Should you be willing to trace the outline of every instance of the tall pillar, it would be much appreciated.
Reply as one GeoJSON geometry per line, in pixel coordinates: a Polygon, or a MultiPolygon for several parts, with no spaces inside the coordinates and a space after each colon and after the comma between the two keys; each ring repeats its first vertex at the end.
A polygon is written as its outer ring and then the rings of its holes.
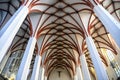
{"type": "Polygon", "coordinates": [[[42,71],[42,67],[40,65],[39,74],[39,79],[37,80],[40,80],[42,71]]]}
{"type": "Polygon", "coordinates": [[[73,77],[75,79],[73,80],[78,80],[78,77],[76,73],[73,77]]]}
{"type": "Polygon", "coordinates": [[[80,54],[80,58],[78,59],[81,61],[79,61],[81,64],[81,68],[83,75],[83,79],[86,80],[91,80],[90,74],[88,68],[87,62],[86,61],[85,54],[83,54],[81,47],[82,46],[81,41],[81,37],[77,36],[78,43],[80,48],[79,50],[80,54]],[[87,76],[87,77],[86,78],[86,76],[87,76]]]}
{"type": "Polygon", "coordinates": [[[107,30],[111,35],[114,39],[118,46],[120,47],[120,36],[119,38],[120,30],[120,22],[118,22],[106,9],[105,11],[105,7],[104,9],[100,4],[98,4],[94,6],[94,11],[96,15],[103,24],[107,30]]]}
{"type": "Polygon", "coordinates": [[[2,29],[0,32],[0,62],[1,62],[6,53],[12,42],[14,38],[20,27],[27,15],[29,11],[27,6],[22,5],[15,13],[6,24],[2,29]]]}
{"type": "Polygon", "coordinates": [[[39,69],[41,69],[40,76],[39,80],[44,80],[45,75],[44,77],[45,70],[43,66],[39,69]]]}
{"type": "Polygon", "coordinates": [[[79,64],[76,69],[77,71],[78,80],[83,80],[82,72],[81,71],[80,64],[79,64]]]}
{"type": "Polygon", "coordinates": [[[103,65],[102,60],[101,62],[100,56],[97,50],[93,40],[91,36],[87,36],[89,37],[86,37],[86,42],[88,47],[89,53],[90,51],[90,56],[91,58],[96,72],[98,80],[108,80],[108,76],[104,66],[103,65]]]}
{"type": "Polygon", "coordinates": [[[39,76],[39,72],[41,61],[41,57],[38,53],[38,55],[36,55],[34,66],[31,78],[31,80],[38,80],[39,76]]]}
{"type": "Polygon", "coordinates": [[[84,80],[91,80],[90,74],[88,68],[87,62],[86,61],[85,54],[82,54],[80,57],[81,66],[83,74],[84,80]],[[86,76],[87,76],[87,77],[86,78],[86,76]]]}
{"type": "Polygon", "coordinates": [[[17,77],[16,75],[16,80],[27,80],[27,75],[29,75],[25,73],[28,73],[30,65],[32,58],[35,46],[36,42],[36,38],[34,37],[30,37],[25,51],[24,54],[24,55],[21,62],[18,72],[17,77]]]}
{"type": "Polygon", "coordinates": [[[47,76],[45,76],[44,80],[47,80],[47,76]]]}

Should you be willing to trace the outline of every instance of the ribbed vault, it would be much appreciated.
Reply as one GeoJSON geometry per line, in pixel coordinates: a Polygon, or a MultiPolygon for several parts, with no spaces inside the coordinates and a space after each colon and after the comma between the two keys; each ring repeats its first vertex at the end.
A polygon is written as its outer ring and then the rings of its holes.
{"type": "MultiPolygon", "coordinates": [[[[28,40],[31,35],[34,31],[34,27],[35,25],[40,27],[37,34],[38,43],[36,45],[36,51],[38,51],[34,53],[38,53],[43,56],[44,56],[44,59],[42,63],[45,67],[45,74],[48,75],[55,69],[60,68],[64,69],[69,72],[72,77],[75,73],[75,67],[76,67],[78,63],[78,59],[81,54],[84,53],[86,57],[89,69],[90,70],[91,66],[93,69],[93,65],[86,45],[85,39],[85,35],[90,34],[94,40],[96,46],[103,62],[106,66],[108,65],[104,56],[102,52],[101,53],[101,48],[105,48],[111,50],[114,54],[118,54],[117,53],[109,38],[109,34],[106,30],[104,26],[95,15],[93,11],[92,10],[93,6],[90,4],[89,0],[39,0],[41,1],[37,1],[33,4],[30,6],[32,7],[30,13],[25,20],[17,34],[11,46],[12,53],[13,52],[20,50],[24,51],[28,40]],[[78,40],[78,35],[82,39],[78,40]],[[78,43],[80,40],[81,44],[79,45],[78,43]],[[85,29],[85,28],[87,28],[88,34],[85,29]],[[39,44],[39,42],[40,41],[43,43],[39,44]],[[35,16],[37,13],[38,17],[35,16]],[[36,20],[35,24],[34,20],[36,20]]],[[[1,0],[0,3],[0,30],[4,25],[14,13],[20,6],[24,0],[15,0],[17,1],[11,0],[1,0]]],[[[119,21],[120,21],[120,1],[118,0],[98,0],[101,5],[105,8],[119,21]]]]}

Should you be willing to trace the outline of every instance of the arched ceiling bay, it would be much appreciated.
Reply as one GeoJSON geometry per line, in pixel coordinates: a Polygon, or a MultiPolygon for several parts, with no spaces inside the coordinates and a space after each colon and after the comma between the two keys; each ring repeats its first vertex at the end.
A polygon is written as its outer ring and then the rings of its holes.
{"type": "MultiPolygon", "coordinates": [[[[35,26],[39,26],[39,29],[37,34],[38,42],[36,49],[38,50],[40,47],[40,55],[44,56],[44,59],[42,64],[45,66],[46,71],[46,75],[50,74],[52,70],[59,68],[61,68],[67,70],[71,75],[72,77],[75,73],[75,67],[77,66],[79,55],[80,57],[81,52],[84,52],[86,56],[87,61],[89,68],[94,66],[93,65],[86,45],[85,38],[86,33],[85,28],[86,28],[91,35],[94,40],[99,53],[102,60],[106,65],[107,67],[107,63],[106,60],[104,56],[101,52],[100,48],[106,48],[112,51],[117,55],[116,51],[112,45],[108,36],[109,33],[108,33],[104,27],[104,26],[95,15],[92,9],[94,7],[90,4],[89,0],[42,0],[38,0],[34,5],[33,7],[32,5],[31,11],[22,25],[14,40],[12,46],[11,44],[11,49],[12,51],[21,50],[25,50],[25,47],[29,38],[29,37],[34,31],[35,26]],[[82,39],[78,40],[78,35],[82,39]],[[40,44],[39,44],[40,39],[42,43],[40,44]],[[78,44],[80,40],[80,47],[78,44]]],[[[1,0],[0,3],[0,27],[1,29],[4,25],[9,19],[25,0],[15,0],[17,1],[11,0],[1,0]]],[[[118,0],[98,0],[101,5],[105,8],[119,21],[120,21],[120,1],[118,0]]]]}

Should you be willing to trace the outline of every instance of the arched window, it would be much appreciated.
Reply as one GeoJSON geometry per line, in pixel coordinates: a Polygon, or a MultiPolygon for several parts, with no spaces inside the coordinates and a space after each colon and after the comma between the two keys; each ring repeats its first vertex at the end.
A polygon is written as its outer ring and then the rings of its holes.
{"type": "Polygon", "coordinates": [[[13,77],[16,73],[17,75],[18,68],[20,64],[23,54],[22,53],[24,52],[20,51],[16,51],[16,52],[11,53],[10,57],[9,57],[7,62],[2,72],[2,74],[8,77],[9,79],[12,75],[13,77]]]}
{"type": "Polygon", "coordinates": [[[106,53],[108,58],[110,62],[111,67],[113,68],[117,76],[120,77],[120,66],[119,66],[117,61],[116,61],[114,56],[112,52],[110,50],[106,50],[106,53]]]}

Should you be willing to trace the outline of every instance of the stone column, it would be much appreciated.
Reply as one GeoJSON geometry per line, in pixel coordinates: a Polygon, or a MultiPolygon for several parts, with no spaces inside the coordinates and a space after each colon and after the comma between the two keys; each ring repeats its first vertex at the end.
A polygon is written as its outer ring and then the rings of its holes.
{"type": "Polygon", "coordinates": [[[88,66],[86,60],[85,55],[82,50],[81,48],[82,44],[81,37],[77,36],[78,43],[80,48],[79,51],[80,54],[79,61],[81,65],[81,69],[83,74],[83,79],[86,80],[91,80],[90,74],[88,68],[88,66]],[[87,76],[87,77],[86,78],[86,76],[87,76]]]}
{"type": "Polygon", "coordinates": [[[27,80],[27,75],[29,75],[25,73],[28,73],[30,65],[32,58],[35,46],[36,42],[36,38],[34,37],[30,37],[25,51],[20,65],[17,76],[16,75],[16,80],[27,80]]]}
{"type": "Polygon", "coordinates": [[[15,36],[23,22],[27,15],[29,11],[27,6],[23,5],[15,12],[15,13],[6,24],[2,29],[0,32],[0,62],[1,62],[6,53],[12,42],[15,36]]]}
{"type": "Polygon", "coordinates": [[[73,80],[78,80],[78,77],[76,73],[73,77],[75,79],[73,80]]]}
{"type": "Polygon", "coordinates": [[[43,66],[39,69],[41,69],[40,76],[39,80],[44,80],[45,75],[44,77],[45,70],[43,66]]]}
{"type": "Polygon", "coordinates": [[[86,43],[88,47],[89,53],[90,51],[90,56],[91,58],[96,72],[98,80],[108,80],[108,76],[104,66],[102,62],[99,54],[97,50],[93,40],[91,36],[86,36],[86,43]]]}
{"type": "Polygon", "coordinates": [[[80,57],[81,66],[83,74],[84,80],[91,80],[90,74],[88,68],[87,62],[86,61],[85,54],[82,54],[80,57]],[[87,76],[87,77],[86,78],[86,76],[87,76]]]}
{"type": "Polygon", "coordinates": [[[80,64],[79,64],[76,69],[77,71],[78,80],[83,80],[82,72],[81,71],[80,64]]]}
{"type": "Polygon", "coordinates": [[[38,53],[38,55],[36,55],[35,62],[34,61],[34,66],[31,78],[31,80],[38,80],[39,76],[39,72],[41,61],[41,57],[38,53]]]}
{"type": "MultiPolygon", "coordinates": [[[[120,36],[119,38],[120,30],[120,22],[117,21],[105,8],[99,4],[95,4],[97,5],[94,5],[94,9],[93,10],[96,15],[103,24],[107,30],[111,35],[119,47],[120,47],[120,36]]],[[[92,3],[92,0],[91,1],[92,3]]]]}

